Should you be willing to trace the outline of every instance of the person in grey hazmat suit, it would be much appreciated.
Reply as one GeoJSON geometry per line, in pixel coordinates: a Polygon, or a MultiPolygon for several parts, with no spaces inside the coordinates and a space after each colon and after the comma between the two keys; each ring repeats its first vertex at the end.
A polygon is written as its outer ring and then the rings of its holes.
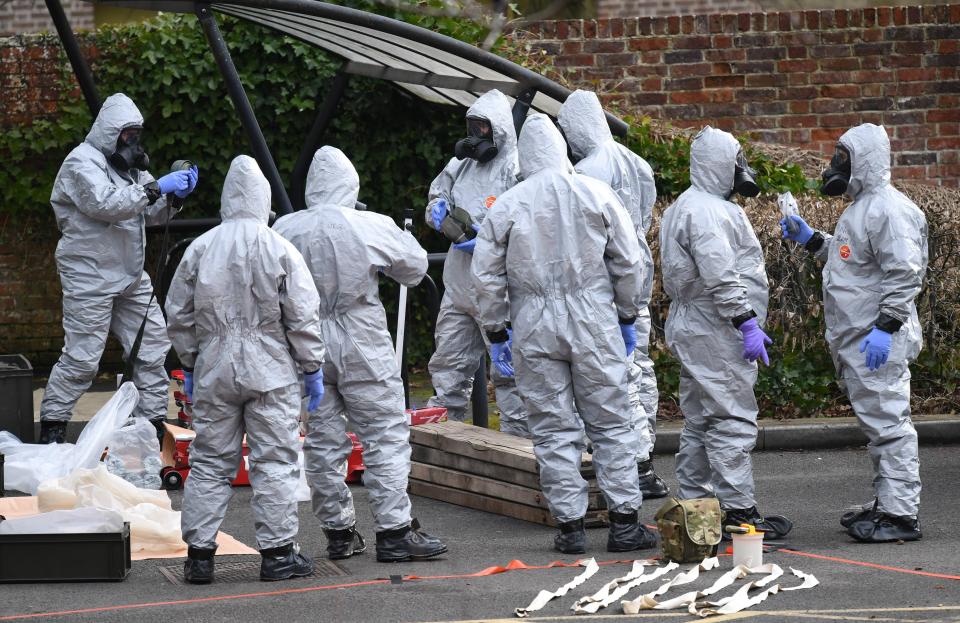
{"type": "Polygon", "coordinates": [[[213,580],[216,537],[232,492],[231,482],[240,465],[244,433],[249,449],[249,469],[257,543],[262,556],[260,578],[268,581],[310,575],[314,562],[300,554],[295,541],[298,530],[297,502],[300,393],[298,366],[305,374],[307,393],[314,408],[323,394],[321,363],[325,355],[319,323],[317,290],[300,252],[267,225],[271,198],[270,186],[254,159],[242,155],[233,159],[223,185],[220,214],[223,222],[196,239],[185,252],[172,281],[166,303],[169,335],[185,370],[185,388],[193,403],[193,420],[196,436],[190,447],[191,472],[186,481],[182,506],[182,533],[189,550],[183,576],[190,583],[208,583],[213,580]]]}
{"type": "Polygon", "coordinates": [[[765,320],[768,302],[768,285],[761,246],[744,210],[728,199],[735,193],[753,197],[760,192],[736,139],[729,133],[706,126],[693,140],[690,150],[690,186],[664,213],[660,227],[661,267],[665,292],[671,299],[665,330],[667,345],[680,362],[680,408],[685,418],[675,462],[681,500],[716,496],[726,514],[725,525],[753,524],[771,539],[783,538],[793,525],[781,516],[762,517],[757,510],[751,456],[756,441],[758,408],[753,388],[758,376],[757,359],[769,365],[766,346],[772,343],[760,327],[765,320]]]}
{"type": "MultiPolygon", "coordinates": [[[[455,206],[468,212],[476,230],[500,195],[516,184],[518,171],[515,129],[509,101],[500,91],[492,90],[476,100],[466,113],[468,136],[457,143],[456,155],[431,184],[425,216],[427,222],[440,232],[444,220],[455,206]]],[[[462,421],[466,418],[474,374],[486,355],[484,335],[479,326],[479,312],[470,274],[472,256],[476,238],[450,245],[443,271],[444,292],[435,330],[436,349],[428,365],[436,395],[429,402],[430,406],[446,406],[450,420],[462,421]]],[[[513,379],[503,375],[492,365],[491,376],[500,413],[500,430],[518,436],[528,436],[523,406],[513,379]]]]}
{"type": "Polygon", "coordinates": [[[627,390],[627,357],[633,352],[628,337],[644,304],[645,276],[635,229],[616,194],[605,183],[573,172],[561,134],[547,116],[535,114],[528,117],[519,136],[519,159],[523,181],[502,195],[481,226],[472,269],[479,300],[482,324],[490,342],[493,363],[509,375],[515,366],[517,382],[526,409],[543,491],[560,529],[554,540],[556,550],[571,554],[585,552],[584,518],[587,508],[587,485],[579,473],[584,430],[593,447],[593,464],[609,509],[608,551],[629,551],[653,547],[657,540],[637,519],[642,499],[636,465],[636,438],[627,390]]]}
{"type": "Polygon", "coordinates": [[[653,286],[654,270],[653,258],[646,240],[646,235],[652,223],[656,189],[653,172],[649,164],[642,158],[614,140],[597,95],[591,91],[576,90],[565,100],[556,118],[575,160],[576,171],[607,183],[615,191],[630,215],[636,232],[647,279],[645,286],[645,304],[638,315],[636,324],[637,344],[628,367],[630,400],[636,419],[635,425],[638,435],[637,456],[641,490],[645,499],[665,497],[669,492],[667,485],[655,472],[651,458],[655,437],[659,397],[653,363],[649,355],[649,347],[651,324],[649,301],[653,286]]]}
{"type": "Polygon", "coordinates": [[[106,98],[85,140],[68,154],[54,179],[51,202],[61,235],[55,257],[63,291],[63,324],[66,341],[61,355],[51,372],[40,407],[41,443],[62,443],[75,404],[95,378],[108,335],[116,335],[128,359],[146,313],[146,325],[135,360],[133,381],[141,395],[133,415],[151,420],[159,429],[167,414],[169,380],[163,365],[170,346],[161,309],[152,298],[152,282],[144,270],[145,226],[164,222],[177,213],[168,197],[171,193],[182,199],[192,192],[197,182],[197,168],[173,172],[156,179],[147,170],[150,161],[144,149],[144,118],[132,100],[121,92],[106,98]]]}
{"type": "Polygon", "coordinates": [[[867,122],[846,132],[840,138],[828,169],[823,174],[822,193],[831,196],[845,195],[854,201],[842,213],[833,235],[813,230],[799,215],[781,221],[784,237],[795,241],[823,261],[823,293],[827,340],[840,382],[869,441],[868,448],[873,463],[875,502],[842,516],[841,523],[853,538],[862,542],[914,541],[923,537],[918,515],[921,486],[917,434],[910,417],[910,365],[923,347],[915,300],[921,289],[928,262],[927,223],[923,212],[907,197],[891,185],[890,144],[885,128],[867,122]]]}
{"type": "Polygon", "coordinates": [[[440,540],[420,531],[411,518],[411,503],[406,490],[411,452],[401,379],[378,290],[379,272],[409,287],[417,286],[427,272],[427,254],[412,236],[384,215],[355,209],[360,179],[350,160],[338,149],[326,145],[315,153],[306,181],[306,210],[279,218],[273,228],[301,252],[311,272],[320,297],[319,310],[326,355],[323,366],[324,396],[317,409],[310,412],[304,450],[305,471],[312,493],[313,508],[327,537],[329,559],[342,559],[365,550],[364,540],[357,530],[352,494],[344,481],[352,443],[346,433],[346,423],[357,434],[364,449],[364,482],[375,519],[377,560],[384,562],[430,558],[448,550],[440,540]]]}

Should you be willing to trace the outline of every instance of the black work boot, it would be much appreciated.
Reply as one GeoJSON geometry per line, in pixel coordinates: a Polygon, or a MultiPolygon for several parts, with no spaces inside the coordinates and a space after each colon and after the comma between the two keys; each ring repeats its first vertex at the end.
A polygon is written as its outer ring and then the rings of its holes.
{"type": "Polygon", "coordinates": [[[164,418],[157,418],[149,420],[152,426],[153,425],[157,432],[157,436],[160,448],[162,450],[164,435],[165,437],[166,427],[165,429],[166,422],[164,418]]]}
{"type": "Polygon", "coordinates": [[[565,554],[581,554],[585,553],[586,545],[586,535],[584,525],[583,518],[567,522],[558,522],[559,533],[554,537],[554,548],[558,551],[565,554]]]}
{"type": "MultiPolygon", "coordinates": [[[[753,525],[757,531],[765,532],[765,539],[774,540],[783,539],[792,530],[793,522],[783,516],[778,515],[762,516],[758,511],[757,506],[746,509],[724,509],[723,526],[747,524],[753,525]]],[[[724,540],[731,540],[731,535],[724,530],[721,535],[724,540]]]]}
{"type": "Polygon", "coordinates": [[[61,421],[41,420],[39,444],[65,443],[67,422],[61,421]]]}
{"type": "Polygon", "coordinates": [[[190,546],[188,549],[188,557],[184,565],[184,580],[189,583],[194,584],[210,584],[214,578],[214,556],[217,548],[209,549],[201,549],[190,546]]]}
{"type": "Polygon", "coordinates": [[[359,554],[365,551],[365,543],[363,537],[356,531],[355,525],[348,528],[342,529],[323,529],[328,541],[327,550],[328,558],[332,560],[346,559],[355,554],[359,554]]]}
{"type": "Polygon", "coordinates": [[[627,513],[619,513],[611,511],[609,515],[610,526],[608,535],[607,552],[625,552],[652,548],[657,545],[657,539],[655,535],[638,521],[638,513],[635,511],[627,513]]]}
{"type": "Polygon", "coordinates": [[[848,528],[855,522],[869,517],[876,511],[878,504],[878,499],[875,499],[873,503],[850,509],[844,512],[841,517],[840,521],[842,528],[848,528]]]}
{"type": "Polygon", "coordinates": [[[655,471],[651,458],[646,460],[638,463],[639,481],[643,499],[653,499],[666,497],[669,493],[669,487],[655,471]]]}
{"type": "Polygon", "coordinates": [[[410,525],[376,533],[376,556],[378,562],[400,562],[410,560],[421,560],[431,558],[447,552],[447,546],[439,539],[421,531],[418,520],[414,519],[410,525]]]}
{"type": "Polygon", "coordinates": [[[914,541],[922,538],[922,534],[919,520],[915,517],[895,516],[883,512],[870,510],[868,515],[852,521],[847,531],[850,536],[859,542],[868,543],[880,543],[902,541],[914,541]]]}
{"type": "Polygon", "coordinates": [[[261,562],[260,577],[261,581],[275,581],[308,576],[314,572],[314,565],[313,561],[300,553],[299,545],[291,543],[282,546],[260,550],[262,558],[261,562]]]}

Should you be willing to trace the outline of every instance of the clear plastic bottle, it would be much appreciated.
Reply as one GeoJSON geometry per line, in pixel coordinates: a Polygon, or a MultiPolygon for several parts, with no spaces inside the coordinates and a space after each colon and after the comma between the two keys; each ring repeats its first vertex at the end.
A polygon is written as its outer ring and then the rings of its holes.
{"type": "Polygon", "coordinates": [[[779,195],[777,201],[779,207],[787,226],[788,232],[792,234],[798,233],[800,226],[788,217],[792,216],[799,216],[799,212],[797,203],[791,192],[787,191],[779,195]]]}

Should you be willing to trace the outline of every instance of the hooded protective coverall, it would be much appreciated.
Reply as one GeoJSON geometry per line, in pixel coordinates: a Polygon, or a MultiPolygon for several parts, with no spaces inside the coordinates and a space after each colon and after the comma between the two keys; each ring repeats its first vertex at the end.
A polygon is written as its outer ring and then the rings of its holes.
{"type": "MultiPolygon", "coordinates": [[[[435,332],[436,351],[428,364],[436,396],[430,400],[430,405],[447,407],[449,419],[463,421],[466,417],[475,370],[486,355],[485,337],[479,326],[479,311],[470,273],[472,255],[450,246],[443,270],[444,291],[435,332]]],[[[516,184],[518,170],[516,137],[509,101],[500,91],[492,90],[479,98],[468,110],[466,116],[486,119],[491,125],[497,150],[496,156],[486,164],[470,159],[452,159],[431,184],[425,219],[431,221],[431,209],[436,202],[444,200],[451,206],[458,206],[468,211],[476,223],[480,224],[501,194],[516,184]]],[[[520,436],[528,436],[522,403],[517,392],[514,379],[501,375],[495,366],[491,366],[491,378],[495,388],[501,431],[520,436]]]]}
{"type": "Polygon", "coordinates": [[[419,283],[427,271],[427,254],[412,236],[384,215],[354,210],[359,190],[359,178],[350,160],[338,149],[326,145],[315,153],[306,182],[306,204],[309,209],[279,218],[273,228],[301,251],[319,292],[321,326],[328,357],[323,365],[325,392],[319,408],[309,415],[308,431],[304,447],[305,469],[312,490],[313,508],[325,529],[342,530],[355,525],[353,499],[344,481],[351,444],[344,428],[347,420],[364,447],[365,482],[378,533],[411,523],[411,505],[406,491],[410,462],[409,429],[406,417],[400,374],[378,291],[378,271],[411,288],[419,283]]]}
{"type": "MultiPolygon", "coordinates": [[[[127,357],[139,330],[152,293],[152,282],[144,270],[145,225],[162,223],[173,215],[164,196],[151,205],[144,187],[155,179],[148,171],[120,172],[107,159],[115,151],[121,130],[143,124],[143,117],[133,101],[121,93],[106,98],[85,141],[73,149],[64,161],[54,181],[51,202],[61,234],[55,256],[63,292],[63,323],[66,341],[60,358],[53,368],[41,404],[41,420],[69,421],[76,401],[88,389],[96,374],[109,332],[117,337],[127,357]]],[[[159,304],[152,302],[132,378],[142,396],[133,414],[150,419],[166,418],[169,382],[163,365],[170,346],[159,304]]]]}
{"type": "Polygon", "coordinates": [[[653,363],[649,355],[649,336],[651,328],[649,304],[654,278],[653,258],[646,240],[646,235],[652,223],[654,204],[656,200],[656,188],[652,169],[645,160],[614,140],[596,94],[590,91],[576,90],[567,99],[561,107],[557,117],[574,157],[578,159],[575,167],[576,171],[607,183],[617,194],[631,218],[639,242],[646,280],[644,294],[644,304],[635,324],[637,335],[637,345],[630,359],[628,371],[630,400],[636,419],[635,424],[639,439],[638,460],[646,460],[650,455],[654,444],[659,397],[653,363]]]}
{"type": "Polygon", "coordinates": [[[513,331],[513,358],[518,386],[525,405],[542,487],[555,520],[565,523],[583,518],[587,509],[587,486],[579,471],[584,430],[594,447],[593,460],[599,485],[612,511],[629,514],[641,505],[632,415],[627,394],[627,363],[617,317],[630,321],[642,310],[645,278],[635,229],[616,194],[603,182],[573,173],[561,135],[547,116],[538,113],[527,118],[518,144],[524,181],[502,195],[480,229],[473,266],[474,282],[478,292],[483,328],[488,334],[502,332],[510,321],[513,331]]]}
{"type": "Polygon", "coordinates": [[[850,153],[851,175],[846,194],[854,200],[841,215],[833,235],[822,234],[824,241],[815,254],[827,263],[822,271],[826,337],[836,369],[866,436],[875,472],[874,485],[879,511],[902,517],[917,517],[921,487],[917,435],[910,416],[910,366],[922,348],[922,334],[914,301],[921,289],[928,263],[927,222],[919,207],[890,184],[890,142],[883,127],[865,123],[846,132],[838,141],[850,153]],[[882,314],[902,326],[894,330],[887,363],[874,372],[868,369],[859,346],[882,314]]]}
{"type": "Polygon", "coordinates": [[[676,463],[680,499],[716,496],[725,509],[747,509],[755,506],[751,454],[756,441],[758,408],[753,388],[757,378],[757,364],[743,358],[743,337],[731,320],[755,313],[761,326],[765,320],[768,302],[768,286],[761,247],[743,208],[725,199],[733,186],[735,159],[741,145],[730,134],[707,126],[699,133],[691,145],[690,168],[691,186],[665,211],[660,228],[661,264],[664,288],[671,301],[665,329],[667,345],[681,363],[680,386],[680,405],[684,420],[676,463]]]}
{"type": "Polygon", "coordinates": [[[299,251],[267,226],[271,197],[270,186],[252,157],[239,156],[234,159],[225,180],[221,200],[221,224],[196,239],[186,251],[172,281],[166,304],[169,334],[183,365],[194,370],[193,418],[196,437],[190,448],[191,473],[185,485],[182,509],[182,532],[185,543],[198,549],[212,549],[233,490],[230,483],[241,463],[243,435],[247,435],[253,513],[259,550],[291,544],[298,531],[297,502],[300,389],[297,365],[310,372],[320,367],[324,354],[318,315],[319,300],[314,282],[299,251]]]}

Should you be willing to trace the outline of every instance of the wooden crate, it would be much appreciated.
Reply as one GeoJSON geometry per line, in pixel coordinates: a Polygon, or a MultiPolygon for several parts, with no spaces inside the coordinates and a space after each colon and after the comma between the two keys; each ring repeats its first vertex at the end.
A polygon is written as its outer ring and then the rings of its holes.
{"type": "MultiPolygon", "coordinates": [[[[444,501],[450,503],[546,525],[555,525],[539,485],[538,468],[531,441],[502,433],[457,422],[449,421],[411,427],[412,466],[409,483],[410,493],[444,501]]],[[[588,483],[589,497],[586,523],[591,526],[606,525],[605,500],[596,486],[590,455],[584,453],[581,473],[588,483]]]]}

